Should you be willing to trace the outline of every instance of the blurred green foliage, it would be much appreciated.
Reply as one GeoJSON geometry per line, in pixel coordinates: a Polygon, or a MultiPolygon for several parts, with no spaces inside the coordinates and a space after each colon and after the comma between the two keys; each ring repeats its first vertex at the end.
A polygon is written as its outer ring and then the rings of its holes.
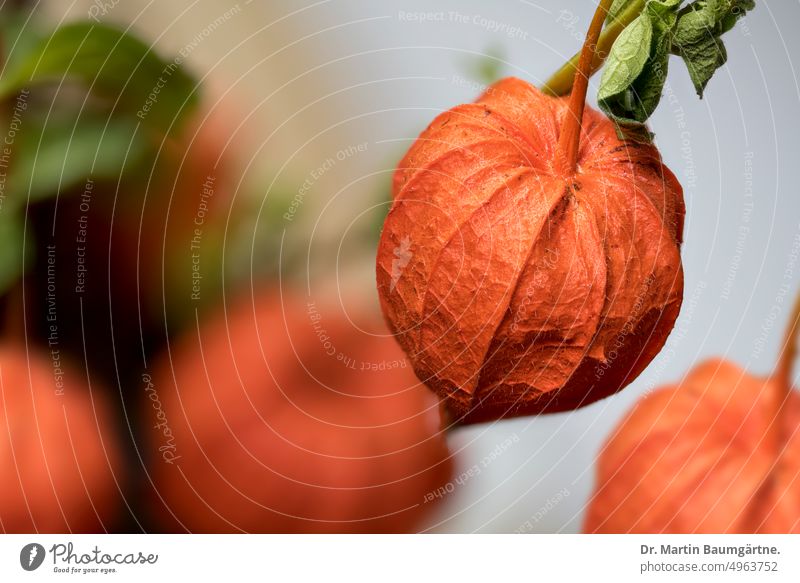
{"type": "Polygon", "coordinates": [[[197,81],[186,72],[180,57],[169,60],[162,58],[146,43],[126,31],[94,22],[70,23],[50,31],[42,31],[28,12],[4,10],[0,22],[0,42],[3,61],[0,77],[0,127],[3,131],[2,184],[0,215],[0,239],[2,246],[0,265],[0,294],[5,293],[23,274],[25,263],[22,256],[22,225],[28,204],[61,194],[75,192],[75,187],[88,180],[121,180],[154,156],[166,136],[177,135],[197,108],[199,100],[197,81]]]}

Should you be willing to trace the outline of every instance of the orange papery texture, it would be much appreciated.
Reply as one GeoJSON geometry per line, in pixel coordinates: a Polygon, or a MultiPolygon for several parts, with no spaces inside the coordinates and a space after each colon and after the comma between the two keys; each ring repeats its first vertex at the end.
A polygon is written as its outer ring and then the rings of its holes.
{"type": "MultiPolygon", "coordinates": [[[[243,297],[172,347],[152,378],[178,459],[171,463],[162,460],[159,450],[169,445],[160,431],[151,432],[152,473],[159,503],[153,508],[162,529],[169,531],[220,532],[403,532],[416,530],[433,506],[430,494],[448,482],[453,466],[440,426],[437,401],[415,378],[397,345],[385,329],[380,336],[367,333],[340,308],[265,295],[243,297]]],[[[154,418],[148,401],[144,415],[154,418]]]]}
{"type": "Polygon", "coordinates": [[[124,503],[120,488],[124,481],[120,469],[121,455],[111,416],[101,388],[92,383],[90,388],[79,375],[79,371],[59,362],[64,388],[57,387],[53,361],[48,356],[14,346],[0,346],[0,509],[0,533],[103,533],[112,529],[124,503]]]}
{"type": "Polygon", "coordinates": [[[795,391],[789,392],[780,417],[776,417],[778,392],[772,380],[752,376],[734,364],[723,360],[710,360],[691,371],[678,386],[664,387],[647,396],[630,412],[601,451],[598,462],[596,490],[591,499],[584,527],[586,532],[624,533],[800,533],[800,399],[795,391]]]}
{"type": "Polygon", "coordinates": [[[575,409],[612,394],[631,382],[661,349],[682,305],[683,277],[680,255],[684,209],[681,187],[653,146],[619,140],[613,123],[597,111],[585,109],[576,173],[559,171],[556,148],[568,101],[544,95],[527,82],[509,77],[491,86],[475,103],[458,106],[439,115],[417,139],[396,169],[393,186],[394,202],[385,222],[377,255],[377,285],[385,317],[421,379],[442,398],[456,420],[465,423],[575,409]]]}

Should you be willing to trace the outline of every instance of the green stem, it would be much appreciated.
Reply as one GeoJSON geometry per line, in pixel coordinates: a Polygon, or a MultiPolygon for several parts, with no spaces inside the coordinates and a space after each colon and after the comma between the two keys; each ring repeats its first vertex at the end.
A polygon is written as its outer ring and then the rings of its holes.
{"type": "MultiPolygon", "coordinates": [[[[590,77],[601,67],[609,52],[614,42],[620,34],[632,21],[636,19],[644,8],[647,0],[635,0],[611,22],[606,25],[602,31],[598,40],[589,72],[590,77]]],[[[554,96],[560,96],[568,94],[571,90],[573,85],[580,58],[580,52],[578,52],[566,63],[542,86],[541,90],[546,94],[554,96]]]]}

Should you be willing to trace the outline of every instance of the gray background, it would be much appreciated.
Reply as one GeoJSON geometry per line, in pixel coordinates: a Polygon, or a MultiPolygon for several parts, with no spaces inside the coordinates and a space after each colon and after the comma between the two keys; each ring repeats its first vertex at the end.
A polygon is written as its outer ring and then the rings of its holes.
{"type": "MultiPolygon", "coordinates": [[[[367,142],[366,151],[347,158],[315,181],[303,204],[303,219],[293,223],[290,229],[314,231],[309,272],[312,281],[333,277],[372,286],[372,249],[347,244],[342,225],[354,232],[375,214],[373,207],[385,192],[386,179],[406,146],[440,110],[475,98],[478,90],[462,82],[480,54],[497,50],[505,62],[503,72],[539,83],[579,47],[595,4],[584,1],[355,1],[151,2],[130,0],[108,8],[100,20],[131,25],[167,53],[190,46],[187,65],[208,76],[209,85],[235,98],[244,149],[252,155],[241,184],[258,184],[277,175],[280,184],[299,184],[326,159],[344,147],[367,142]],[[444,12],[444,22],[407,22],[399,12],[444,12]],[[471,22],[475,14],[521,31],[511,35],[471,22]],[[235,13],[194,42],[203,29],[233,6],[235,13]],[[570,27],[562,10],[573,12],[578,20],[570,27]],[[332,252],[343,242],[338,264],[332,252]]],[[[573,413],[509,421],[457,431],[450,440],[460,456],[460,472],[478,464],[479,472],[459,485],[430,527],[438,531],[484,531],[577,532],[593,481],[593,461],[608,432],[644,390],[678,380],[685,371],[710,355],[724,355],[758,373],[769,373],[777,353],[791,298],[798,289],[800,269],[788,263],[800,235],[800,91],[795,70],[800,52],[800,39],[794,30],[800,22],[800,5],[796,0],[758,1],[758,8],[725,37],[730,63],[713,78],[703,101],[697,99],[682,62],[673,57],[668,84],[674,100],[662,102],[651,123],[665,160],[684,185],[687,208],[684,253],[687,300],[668,346],[636,382],[619,395],[573,413]],[[481,461],[503,442],[510,445],[486,464],[481,461]]],[[[45,5],[50,19],[85,17],[93,2],[50,2],[45,5]]],[[[589,94],[596,94],[596,77],[589,94]]]]}

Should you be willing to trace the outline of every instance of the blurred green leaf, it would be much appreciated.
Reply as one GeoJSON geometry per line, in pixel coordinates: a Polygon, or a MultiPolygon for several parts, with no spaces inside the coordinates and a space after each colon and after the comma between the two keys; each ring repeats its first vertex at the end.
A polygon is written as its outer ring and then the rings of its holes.
{"type": "Polygon", "coordinates": [[[103,120],[84,116],[80,118],[60,116],[46,122],[35,118],[25,120],[24,131],[20,135],[14,149],[14,157],[8,181],[10,191],[22,195],[29,193],[31,201],[38,200],[65,190],[88,179],[117,179],[123,170],[135,165],[148,151],[150,145],[135,121],[122,119],[103,120]]]}
{"type": "Polygon", "coordinates": [[[23,58],[17,58],[0,79],[0,98],[7,98],[24,88],[40,83],[57,83],[66,80],[83,84],[92,92],[112,100],[116,112],[126,112],[136,116],[141,121],[165,132],[170,126],[177,127],[196,107],[198,100],[195,80],[184,70],[178,57],[173,61],[166,61],[155,54],[149,46],[128,33],[106,25],[86,22],[81,22],[57,28],[49,37],[43,39],[23,58]]]}
{"type": "Polygon", "coordinates": [[[465,68],[467,75],[478,82],[486,85],[490,85],[498,80],[503,76],[504,66],[504,54],[503,47],[498,45],[494,45],[485,49],[485,54],[472,58],[465,63],[465,68]]]}
{"type": "Polygon", "coordinates": [[[20,61],[26,58],[42,40],[42,35],[30,13],[26,11],[12,11],[4,13],[0,21],[0,43],[4,60],[3,67],[7,70],[12,70],[19,66],[20,61]]]}
{"type": "Polygon", "coordinates": [[[5,207],[0,213],[0,295],[4,294],[18,279],[23,272],[25,263],[23,252],[24,232],[19,215],[10,213],[5,207]]]}

